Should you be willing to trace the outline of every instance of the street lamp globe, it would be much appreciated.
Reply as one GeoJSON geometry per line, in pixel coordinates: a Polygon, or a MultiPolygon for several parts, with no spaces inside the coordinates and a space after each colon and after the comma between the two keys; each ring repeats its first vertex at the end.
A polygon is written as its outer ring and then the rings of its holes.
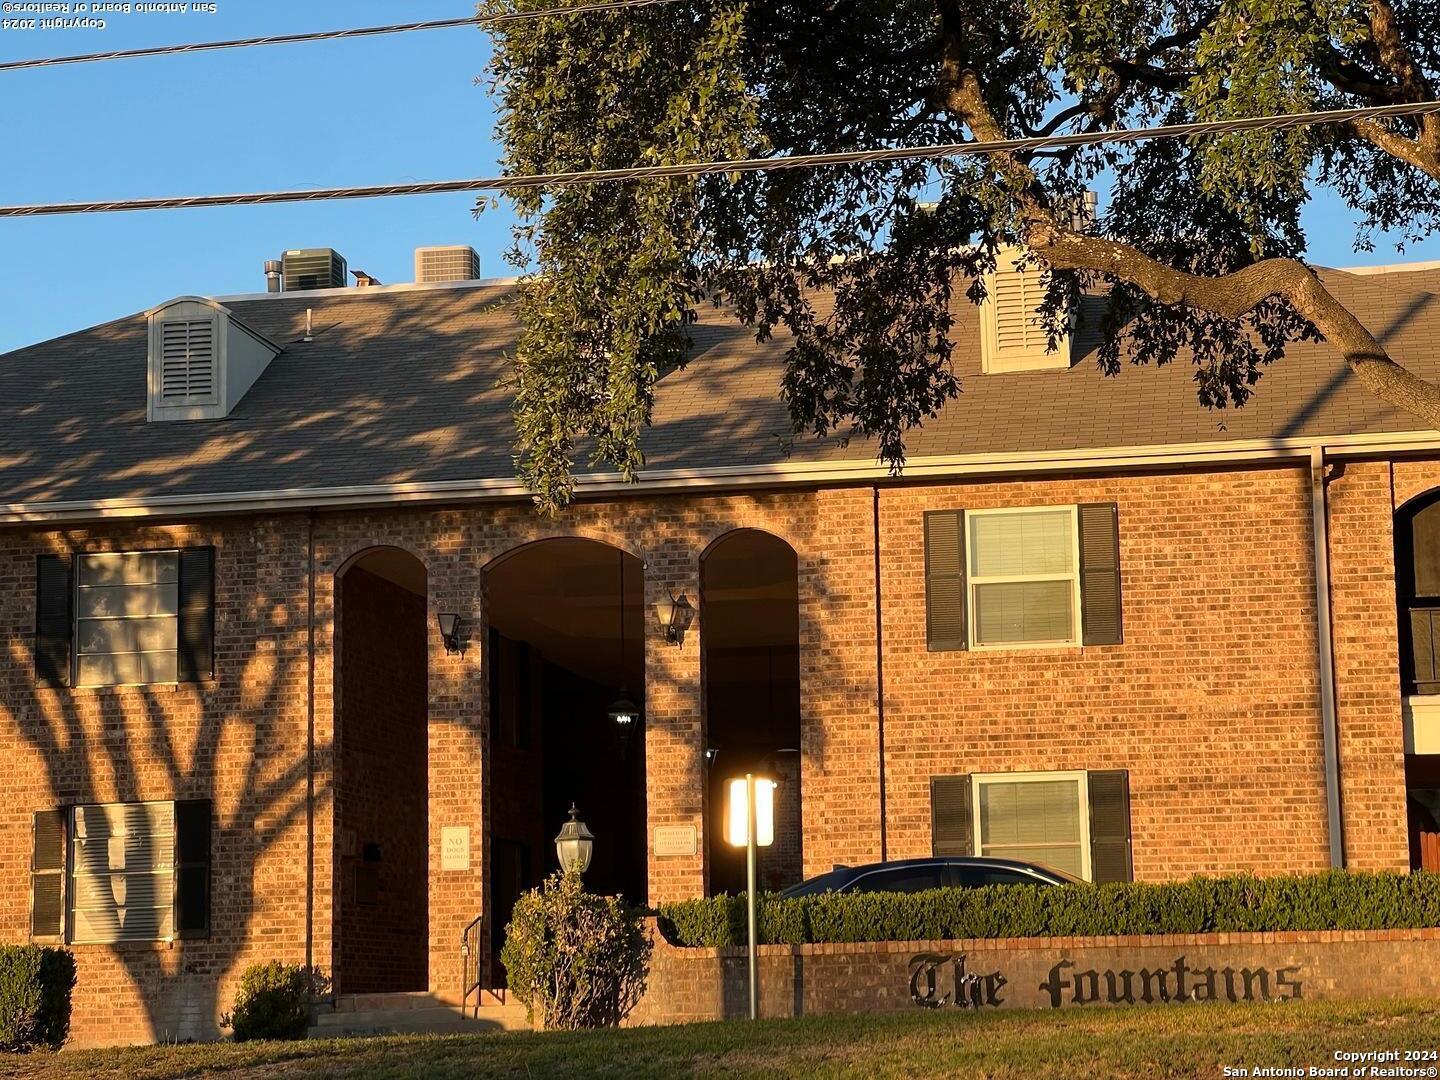
{"type": "Polygon", "coordinates": [[[593,848],[593,836],[585,823],[578,819],[578,809],[573,802],[569,814],[569,820],[562,827],[555,839],[556,854],[562,870],[566,872],[573,870],[583,874],[590,864],[593,848]]]}

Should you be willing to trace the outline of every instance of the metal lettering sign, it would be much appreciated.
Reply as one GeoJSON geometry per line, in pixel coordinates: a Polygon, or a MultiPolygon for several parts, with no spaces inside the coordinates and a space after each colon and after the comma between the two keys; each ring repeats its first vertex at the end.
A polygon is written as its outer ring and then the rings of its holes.
{"type": "Polygon", "coordinates": [[[441,871],[466,871],[470,869],[470,829],[465,826],[444,826],[441,831],[441,871]]]}
{"type": "Polygon", "coordinates": [[[657,826],[654,830],[654,853],[657,857],[676,856],[695,856],[698,852],[698,835],[696,827],[692,826],[657,826]]]}

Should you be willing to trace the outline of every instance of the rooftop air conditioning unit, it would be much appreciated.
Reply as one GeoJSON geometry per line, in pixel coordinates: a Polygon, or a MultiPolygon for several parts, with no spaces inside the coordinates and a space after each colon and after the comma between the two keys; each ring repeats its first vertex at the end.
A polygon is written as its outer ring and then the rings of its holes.
{"type": "Polygon", "coordinates": [[[421,247],[415,249],[415,282],[420,283],[437,283],[478,280],[480,276],[480,262],[478,254],[472,247],[464,245],[421,247]]]}
{"type": "Polygon", "coordinates": [[[294,249],[285,251],[282,256],[283,291],[288,292],[347,287],[347,261],[335,250],[328,248],[313,249],[294,249]]]}

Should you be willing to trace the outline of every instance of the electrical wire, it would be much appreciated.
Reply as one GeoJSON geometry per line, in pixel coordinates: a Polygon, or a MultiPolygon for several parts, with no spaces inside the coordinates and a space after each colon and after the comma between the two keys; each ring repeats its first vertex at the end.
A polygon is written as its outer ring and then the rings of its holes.
{"type": "Polygon", "coordinates": [[[334,188],[298,189],[250,193],[0,206],[0,218],[319,201],[478,191],[509,191],[643,180],[680,178],[908,160],[947,159],[1077,146],[1135,143],[1165,138],[1180,138],[1254,131],[1278,131],[1295,127],[1440,113],[1440,100],[1414,103],[1263,116],[1035,137],[867,150],[580,171],[334,188]]]}
{"type": "Polygon", "coordinates": [[[0,72],[127,59],[297,43],[357,38],[424,30],[452,28],[463,26],[495,26],[545,17],[578,15],[686,2],[691,0],[598,0],[567,7],[554,7],[513,12],[487,17],[475,16],[335,30],[151,47],[76,55],[0,62],[0,72]]]}

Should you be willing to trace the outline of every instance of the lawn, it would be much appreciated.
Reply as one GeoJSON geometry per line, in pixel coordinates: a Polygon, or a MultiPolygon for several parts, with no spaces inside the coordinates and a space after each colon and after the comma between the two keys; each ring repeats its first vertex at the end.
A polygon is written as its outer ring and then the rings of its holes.
{"type": "Polygon", "coordinates": [[[588,1033],[522,1033],[445,1037],[414,1036],[290,1043],[218,1044],[0,1057],[0,1077],[45,1080],[116,1078],[135,1080],[193,1076],[445,1078],[474,1077],[633,1077],[672,1080],[681,1077],[852,1077],[868,1079],[953,1075],[972,1077],[1222,1077],[1222,1066],[1335,1066],[1334,1051],[1440,1049],[1440,1002],[1388,1002],[1157,1006],[1152,1008],[970,1013],[946,1011],[749,1023],[741,1021],[588,1033]]]}

